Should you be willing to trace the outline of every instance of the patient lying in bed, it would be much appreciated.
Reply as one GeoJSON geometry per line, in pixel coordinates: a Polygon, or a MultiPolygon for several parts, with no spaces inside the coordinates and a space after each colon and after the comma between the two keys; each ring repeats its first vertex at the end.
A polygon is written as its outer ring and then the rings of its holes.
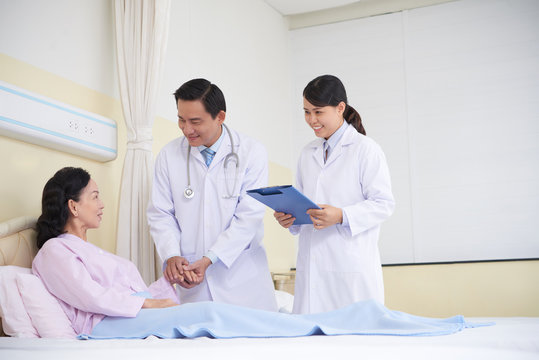
{"type": "Polygon", "coordinates": [[[375,301],[363,301],[333,312],[304,315],[293,315],[259,310],[212,302],[191,303],[179,305],[171,286],[161,280],[149,288],[160,289],[161,299],[152,299],[148,289],[135,266],[129,261],[100,249],[86,241],[86,230],[99,227],[103,211],[103,207],[97,186],[85,170],[73,168],[64,168],[57,172],[46,184],[43,192],[42,207],[43,211],[37,223],[39,251],[32,264],[32,270],[41,280],[48,291],[57,299],[79,338],[142,338],[152,335],[164,338],[175,338],[205,336],[222,338],[243,337],[287,337],[320,334],[333,335],[346,334],[435,335],[452,333],[475,325],[466,323],[461,316],[442,320],[425,318],[389,310],[375,301]]]}

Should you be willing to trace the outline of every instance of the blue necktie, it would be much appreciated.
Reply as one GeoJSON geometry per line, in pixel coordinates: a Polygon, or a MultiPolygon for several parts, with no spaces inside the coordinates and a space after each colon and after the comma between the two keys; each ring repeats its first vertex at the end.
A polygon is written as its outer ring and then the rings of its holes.
{"type": "Polygon", "coordinates": [[[216,152],[210,149],[211,148],[206,148],[201,152],[203,155],[204,156],[206,165],[209,167],[214,157],[216,152]]]}
{"type": "Polygon", "coordinates": [[[327,141],[324,141],[323,146],[324,163],[326,163],[328,155],[329,149],[329,145],[327,141]]]}

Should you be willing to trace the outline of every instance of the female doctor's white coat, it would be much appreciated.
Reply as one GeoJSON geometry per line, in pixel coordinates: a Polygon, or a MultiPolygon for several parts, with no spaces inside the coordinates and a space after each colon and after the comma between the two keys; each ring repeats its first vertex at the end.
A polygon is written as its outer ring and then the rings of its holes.
{"type": "Polygon", "coordinates": [[[384,155],[380,147],[371,139],[357,132],[353,126],[349,125],[342,137],[330,154],[325,164],[323,158],[323,139],[319,138],[310,143],[303,149],[298,162],[297,181],[297,188],[317,204],[328,204],[342,209],[348,220],[349,226],[338,224],[316,231],[313,225],[292,225],[289,230],[294,234],[299,233],[299,242],[293,313],[314,313],[336,309],[364,299],[374,299],[384,303],[384,291],[381,265],[378,246],[380,224],[392,214],[394,207],[394,199],[392,193],[389,172],[384,155]]]}
{"type": "Polygon", "coordinates": [[[236,162],[229,162],[225,171],[224,158],[230,153],[231,145],[229,137],[225,136],[208,169],[198,148],[190,148],[190,178],[194,196],[190,199],[183,197],[187,184],[187,160],[188,142],[183,136],[172,141],[165,146],[156,158],[154,179],[150,204],[147,211],[151,234],[162,261],[176,255],[184,256],[189,262],[197,261],[210,250],[220,259],[208,268],[203,283],[189,290],[178,286],[180,301],[184,303],[210,300],[272,311],[277,310],[273,284],[269,270],[265,250],[262,244],[264,206],[246,194],[246,190],[266,186],[268,173],[267,154],[263,146],[252,139],[230,130],[233,137],[235,150],[239,157],[239,168],[235,171],[236,162]]]}

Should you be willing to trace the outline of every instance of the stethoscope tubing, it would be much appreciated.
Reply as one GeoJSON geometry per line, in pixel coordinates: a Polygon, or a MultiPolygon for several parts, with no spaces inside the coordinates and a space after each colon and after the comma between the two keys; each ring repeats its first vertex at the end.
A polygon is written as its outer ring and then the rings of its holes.
{"type": "MultiPolygon", "coordinates": [[[[228,127],[223,123],[222,125],[226,130],[228,134],[230,140],[231,146],[231,151],[225,157],[223,166],[225,173],[225,183],[227,191],[227,195],[222,198],[234,198],[233,192],[236,186],[237,180],[237,174],[239,166],[239,158],[238,154],[234,150],[234,144],[232,135],[228,127]],[[235,168],[234,181],[233,185],[232,190],[229,189],[227,168],[230,161],[234,161],[236,164],[235,168]]],[[[191,187],[190,180],[190,157],[191,145],[189,145],[187,152],[187,159],[186,163],[187,171],[187,186],[184,192],[184,196],[186,199],[190,199],[194,197],[194,192],[191,187]]]]}

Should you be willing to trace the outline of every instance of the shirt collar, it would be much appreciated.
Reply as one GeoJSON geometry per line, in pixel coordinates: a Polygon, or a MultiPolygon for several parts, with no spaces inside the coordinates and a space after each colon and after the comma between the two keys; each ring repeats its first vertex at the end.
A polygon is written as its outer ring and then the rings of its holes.
{"type": "Polygon", "coordinates": [[[328,138],[327,142],[328,148],[333,149],[339,142],[349,125],[346,121],[347,120],[344,120],[342,125],[328,138]]]}
{"type": "MultiPolygon", "coordinates": [[[[209,149],[213,150],[216,153],[218,150],[227,132],[225,127],[221,125],[222,133],[220,137],[218,139],[209,149]]],[[[208,148],[207,146],[201,145],[196,148],[201,152],[208,148]]]]}

